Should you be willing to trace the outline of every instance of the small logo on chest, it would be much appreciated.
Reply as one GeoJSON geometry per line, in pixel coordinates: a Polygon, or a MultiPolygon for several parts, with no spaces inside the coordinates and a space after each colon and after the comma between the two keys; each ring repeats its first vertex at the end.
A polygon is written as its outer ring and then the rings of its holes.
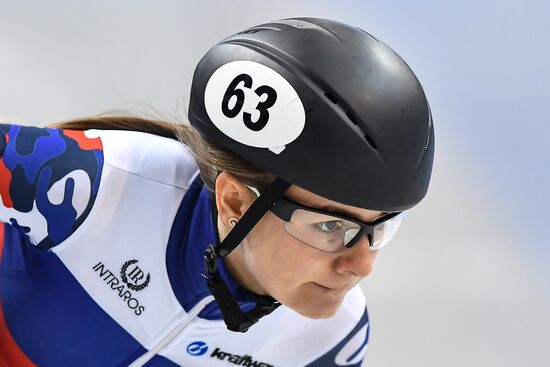
{"type": "Polygon", "coordinates": [[[190,355],[196,356],[199,356],[205,354],[208,350],[208,346],[205,342],[199,341],[188,344],[187,351],[190,355]]]}
{"type": "Polygon", "coordinates": [[[129,289],[136,291],[140,291],[147,287],[150,281],[150,275],[148,272],[146,276],[142,270],[137,266],[138,260],[133,259],[125,262],[120,271],[120,275],[122,282],[126,283],[129,289]]]}

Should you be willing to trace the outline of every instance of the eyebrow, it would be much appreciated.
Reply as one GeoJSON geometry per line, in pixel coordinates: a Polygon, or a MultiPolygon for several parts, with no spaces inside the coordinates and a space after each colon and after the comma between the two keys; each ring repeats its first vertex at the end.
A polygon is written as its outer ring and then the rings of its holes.
{"type": "Polygon", "coordinates": [[[356,220],[363,223],[369,223],[374,221],[378,219],[387,214],[387,213],[384,212],[379,216],[369,221],[366,221],[359,217],[354,213],[350,212],[345,209],[334,206],[330,204],[329,205],[317,207],[316,208],[329,212],[342,215],[356,220]]]}
{"type": "Polygon", "coordinates": [[[391,213],[392,212],[384,212],[379,216],[369,221],[365,221],[357,215],[345,209],[335,206],[331,204],[323,205],[319,205],[315,203],[301,203],[290,198],[282,196],[284,199],[299,205],[326,212],[329,216],[331,214],[336,214],[345,217],[358,221],[362,223],[371,223],[391,213]]]}

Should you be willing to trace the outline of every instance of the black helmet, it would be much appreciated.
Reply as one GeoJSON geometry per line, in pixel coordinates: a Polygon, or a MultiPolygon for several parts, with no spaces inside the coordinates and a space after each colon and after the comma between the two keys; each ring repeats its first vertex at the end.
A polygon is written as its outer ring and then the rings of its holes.
{"type": "Polygon", "coordinates": [[[257,26],[229,37],[210,49],[197,66],[193,78],[189,111],[190,122],[202,135],[260,167],[289,182],[321,196],[344,204],[367,209],[391,212],[405,210],[417,204],[426,194],[431,174],[434,150],[434,140],[430,109],[421,85],[407,64],[389,47],[361,29],[331,20],[312,18],[296,18],[282,20],[257,26]]]}
{"type": "Polygon", "coordinates": [[[206,283],[216,299],[229,330],[245,331],[261,317],[273,311],[279,305],[274,299],[264,296],[252,311],[242,312],[217,271],[217,258],[226,256],[239,244],[264,214],[278,201],[291,183],[324,197],[348,205],[373,210],[396,212],[410,208],[419,202],[427,192],[433,162],[434,142],[430,109],[421,85],[409,67],[392,49],[360,29],[330,20],[311,18],[294,18],[260,25],[234,35],[217,44],[201,59],[194,73],[189,110],[190,122],[203,136],[278,177],[250,207],[224,240],[216,248],[211,244],[205,252],[205,264],[208,274],[206,283]]]}

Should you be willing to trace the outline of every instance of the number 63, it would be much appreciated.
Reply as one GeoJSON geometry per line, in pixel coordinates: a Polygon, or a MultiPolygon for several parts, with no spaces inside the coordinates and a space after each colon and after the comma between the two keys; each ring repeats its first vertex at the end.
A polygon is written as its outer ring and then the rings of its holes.
{"type": "MultiPolygon", "coordinates": [[[[244,104],[245,94],[243,90],[238,88],[237,87],[239,83],[244,82],[244,87],[248,89],[252,89],[253,81],[250,75],[243,73],[234,78],[228,87],[223,97],[222,104],[222,111],[225,116],[229,118],[235,118],[241,111],[244,104]],[[229,107],[229,101],[234,95],[238,99],[232,108],[229,107]]],[[[277,99],[277,93],[272,87],[265,85],[261,85],[253,91],[261,98],[264,94],[268,96],[265,101],[259,102],[255,108],[260,114],[257,121],[252,121],[252,115],[247,112],[243,112],[243,121],[246,127],[254,131],[259,131],[263,129],[269,120],[269,113],[268,109],[274,105],[277,99]]]]}

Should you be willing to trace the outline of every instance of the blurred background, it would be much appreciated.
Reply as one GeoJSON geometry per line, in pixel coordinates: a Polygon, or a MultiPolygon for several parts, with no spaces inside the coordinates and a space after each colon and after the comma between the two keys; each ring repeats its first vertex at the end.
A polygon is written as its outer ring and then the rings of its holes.
{"type": "Polygon", "coordinates": [[[115,111],[152,114],[154,110],[166,117],[185,116],[193,68],[202,55],[217,41],[235,32],[269,20],[299,16],[327,17],[359,26],[391,46],[407,61],[422,83],[431,104],[436,130],[436,155],[432,183],[426,200],[410,211],[396,239],[381,252],[374,273],[363,282],[371,319],[371,336],[365,366],[550,366],[550,247],[546,238],[550,216],[546,210],[550,203],[550,3],[542,1],[476,0],[449,2],[424,0],[395,2],[381,1],[248,1],[179,0],[12,1],[0,0],[0,120],[40,126],[57,121],[115,111]]]}

